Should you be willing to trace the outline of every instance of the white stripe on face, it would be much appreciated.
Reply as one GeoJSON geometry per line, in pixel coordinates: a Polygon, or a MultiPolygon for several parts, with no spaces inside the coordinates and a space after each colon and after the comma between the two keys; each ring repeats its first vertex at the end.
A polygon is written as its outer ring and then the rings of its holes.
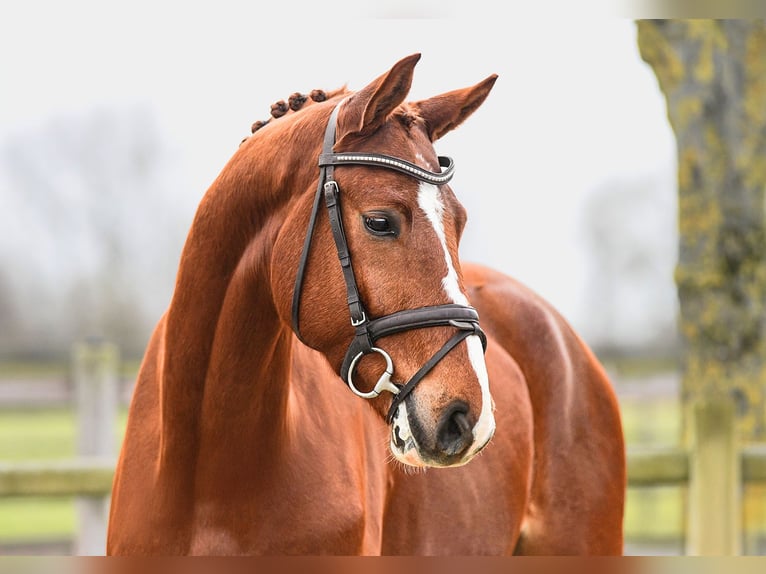
{"type": "MultiPolygon", "coordinates": [[[[459,286],[457,273],[447,246],[443,220],[444,205],[441,200],[439,189],[434,184],[420,183],[418,197],[418,204],[433,227],[442,248],[447,269],[447,274],[442,280],[442,285],[447,295],[453,303],[468,306],[469,302],[459,286]]],[[[467,454],[469,456],[482,447],[491,438],[495,428],[495,422],[492,413],[492,399],[490,394],[487,371],[481,341],[477,335],[471,335],[466,340],[469,359],[478,379],[480,385],[482,398],[482,406],[480,416],[473,430],[474,442],[474,449],[467,454]]]]}

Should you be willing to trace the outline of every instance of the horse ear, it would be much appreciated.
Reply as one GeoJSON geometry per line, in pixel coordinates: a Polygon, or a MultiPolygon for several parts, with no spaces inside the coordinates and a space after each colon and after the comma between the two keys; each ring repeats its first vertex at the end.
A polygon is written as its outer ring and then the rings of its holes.
{"type": "Polygon", "coordinates": [[[411,87],[414,68],[421,56],[418,52],[398,61],[390,70],[351,96],[344,105],[338,123],[338,142],[340,143],[344,137],[351,136],[363,137],[372,134],[382,125],[393,110],[403,102],[411,87]]]}
{"type": "Polygon", "coordinates": [[[429,139],[434,142],[457,127],[475,111],[484,101],[493,87],[498,76],[494,74],[472,87],[452,91],[424,100],[411,103],[425,122],[429,139]]]}

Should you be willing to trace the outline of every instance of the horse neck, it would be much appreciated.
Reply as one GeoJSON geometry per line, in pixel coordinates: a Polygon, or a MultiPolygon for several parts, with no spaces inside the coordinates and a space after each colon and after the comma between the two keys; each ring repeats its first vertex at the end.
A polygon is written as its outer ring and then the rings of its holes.
{"type": "Polygon", "coordinates": [[[279,159],[278,155],[255,143],[235,155],[205,195],[198,209],[182,254],[174,295],[166,317],[161,390],[162,441],[161,456],[169,471],[180,465],[187,470],[194,467],[206,436],[215,435],[219,444],[242,443],[244,433],[279,432],[280,415],[285,415],[289,384],[292,333],[280,320],[274,307],[269,275],[271,249],[286,212],[290,189],[305,189],[311,176],[305,168],[280,169],[270,163],[279,159]],[[307,178],[302,188],[296,178],[307,178]]]}

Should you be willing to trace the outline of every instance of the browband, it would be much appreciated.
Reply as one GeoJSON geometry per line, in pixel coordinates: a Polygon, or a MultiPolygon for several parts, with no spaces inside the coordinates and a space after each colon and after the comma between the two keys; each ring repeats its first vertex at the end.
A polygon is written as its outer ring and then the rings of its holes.
{"type": "Polygon", "coordinates": [[[376,153],[322,153],[319,158],[319,167],[330,166],[347,165],[352,164],[384,167],[416,178],[424,182],[439,185],[449,182],[452,178],[454,170],[454,162],[450,157],[438,156],[439,165],[443,170],[439,172],[431,172],[406,160],[376,153]]]}

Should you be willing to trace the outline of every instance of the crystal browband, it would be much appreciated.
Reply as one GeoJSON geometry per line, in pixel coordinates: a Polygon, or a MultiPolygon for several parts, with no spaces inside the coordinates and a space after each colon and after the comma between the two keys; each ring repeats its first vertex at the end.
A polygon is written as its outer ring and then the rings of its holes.
{"type": "Polygon", "coordinates": [[[348,165],[352,164],[378,166],[384,167],[395,170],[416,178],[424,182],[439,185],[449,182],[452,178],[454,170],[454,162],[450,157],[442,156],[437,157],[442,171],[440,172],[432,172],[403,159],[381,154],[369,153],[327,153],[319,155],[319,167],[327,166],[348,165]]]}

